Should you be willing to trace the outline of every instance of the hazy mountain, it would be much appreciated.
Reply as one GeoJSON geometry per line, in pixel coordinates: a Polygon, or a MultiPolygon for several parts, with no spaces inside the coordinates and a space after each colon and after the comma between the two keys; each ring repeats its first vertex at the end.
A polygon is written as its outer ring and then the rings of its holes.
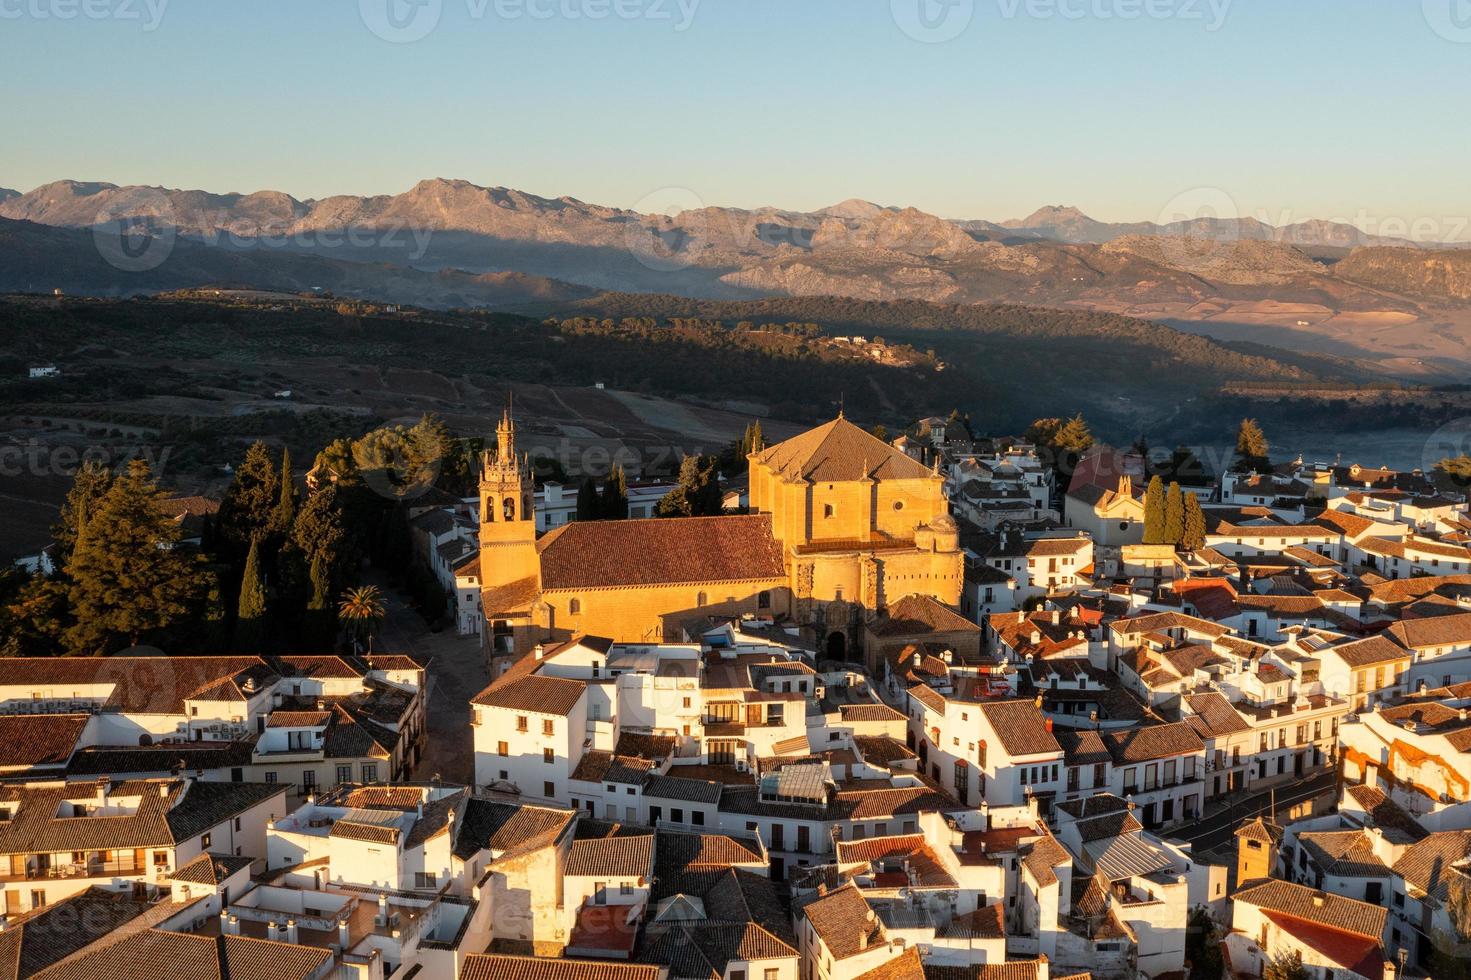
{"type": "MultiPolygon", "coordinates": [[[[174,227],[191,242],[255,254],[251,274],[297,280],[300,269],[270,270],[270,257],[310,253],[332,261],[374,263],[378,271],[359,275],[387,277],[386,267],[445,272],[454,289],[441,298],[421,292],[442,282],[418,278],[403,301],[443,306],[466,298],[461,289],[497,291],[473,276],[512,272],[538,278],[599,290],[645,291],[734,301],[777,295],[973,303],[1005,301],[1084,307],[1181,319],[1219,317],[1239,304],[1265,303],[1412,314],[1418,301],[1455,298],[1422,277],[1399,275],[1395,287],[1352,277],[1317,260],[1322,252],[1378,241],[1338,223],[1309,222],[1278,229],[1254,219],[1202,219],[1166,225],[1103,223],[1071,207],[1047,207],[1014,222],[960,221],[854,199],[809,213],[777,209],[693,208],[668,217],[452,180],[432,178],[399,195],[302,200],[274,191],[223,194],[62,180],[0,202],[0,216],[54,226],[84,228],[126,220],[156,230],[174,227]]],[[[124,273],[95,286],[117,294],[145,288],[124,273]]],[[[369,288],[359,277],[348,277],[357,289],[369,288]]],[[[395,289],[412,286],[397,276],[395,289]]]]}
{"type": "Polygon", "coordinates": [[[565,303],[594,294],[590,289],[518,273],[471,274],[457,271],[423,271],[401,266],[329,259],[321,256],[254,250],[227,250],[180,239],[172,243],[166,259],[155,268],[123,272],[106,257],[124,254],[118,237],[0,218],[0,292],[51,292],[57,288],[70,295],[128,295],[202,286],[225,286],[294,294],[321,288],[338,296],[439,307],[473,306],[497,309],[537,309],[548,303],[565,303]]]}

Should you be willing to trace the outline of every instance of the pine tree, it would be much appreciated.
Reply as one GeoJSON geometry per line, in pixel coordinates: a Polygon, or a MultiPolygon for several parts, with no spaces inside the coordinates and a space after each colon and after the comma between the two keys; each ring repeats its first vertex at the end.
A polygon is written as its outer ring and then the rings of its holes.
{"type": "Polygon", "coordinates": [[[218,517],[220,540],[232,553],[230,557],[235,561],[241,561],[256,536],[268,530],[280,496],[279,475],[265,444],[258,441],[247,450],[245,458],[235,472],[233,481],[222,502],[218,517]]]}
{"type": "Polygon", "coordinates": [[[1184,530],[1181,542],[1182,547],[1194,551],[1204,547],[1208,526],[1197,495],[1193,492],[1185,495],[1184,506],[1184,530]]]}
{"type": "Polygon", "coordinates": [[[266,637],[266,595],[259,562],[259,541],[253,541],[250,547],[240,588],[235,633],[235,646],[238,653],[263,653],[266,637]]]}
{"type": "Polygon", "coordinates": [[[1159,476],[1154,476],[1147,486],[1145,497],[1145,516],[1143,544],[1158,544],[1165,543],[1165,492],[1163,482],[1159,476]]]}
{"type": "Polygon", "coordinates": [[[289,533],[295,516],[296,506],[296,495],[292,471],[289,448],[283,449],[279,483],[279,494],[268,525],[269,533],[278,541],[282,539],[289,533]]]}
{"type": "Polygon", "coordinates": [[[1183,540],[1185,529],[1185,507],[1181,486],[1172,480],[1167,489],[1165,505],[1165,515],[1162,544],[1178,545],[1183,540]]]}
{"type": "Polygon", "coordinates": [[[597,487],[591,476],[585,476],[579,486],[576,507],[576,520],[581,521],[591,521],[598,520],[601,515],[599,497],[597,487]]]}
{"type": "Polygon", "coordinates": [[[69,595],[73,622],[65,632],[65,644],[74,654],[110,654],[126,643],[138,644],[143,636],[167,628],[196,613],[206,585],[201,556],[176,549],[180,529],[162,512],[160,494],[145,461],[134,459],[98,503],[96,513],[86,521],[65,571],[70,582],[69,595]]]}
{"type": "Polygon", "coordinates": [[[1256,419],[1245,418],[1239,423],[1236,452],[1238,458],[1237,469],[1243,472],[1254,470],[1261,471],[1270,468],[1269,452],[1270,444],[1256,419]]]}
{"type": "Polygon", "coordinates": [[[96,510],[101,500],[111,486],[112,476],[107,469],[95,461],[88,461],[79,468],[73,478],[73,483],[61,508],[59,523],[51,529],[57,546],[56,562],[63,567],[70,557],[80,528],[96,510]]]}
{"type": "Polygon", "coordinates": [[[1062,424],[1053,437],[1053,447],[1063,452],[1074,453],[1082,453],[1093,446],[1094,440],[1088,425],[1082,414],[1080,413],[1062,424]]]}
{"type": "MultiPolygon", "coordinates": [[[[622,520],[628,517],[629,510],[626,475],[622,463],[615,463],[604,485],[599,505],[600,517],[606,520],[622,520]]],[[[759,428],[756,434],[759,439],[759,428]]]]}

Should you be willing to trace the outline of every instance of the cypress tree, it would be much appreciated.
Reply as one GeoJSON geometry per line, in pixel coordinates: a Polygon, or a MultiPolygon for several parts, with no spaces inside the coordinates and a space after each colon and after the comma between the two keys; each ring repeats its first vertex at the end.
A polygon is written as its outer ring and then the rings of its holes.
{"type": "Polygon", "coordinates": [[[629,511],[626,475],[621,463],[615,463],[604,485],[599,505],[600,517],[606,520],[621,520],[627,518],[629,511]]]}
{"type": "Polygon", "coordinates": [[[1238,458],[1237,467],[1238,471],[1264,470],[1270,466],[1269,454],[1270,444],[1256,419],[1246,418],[1239,423],[1236,452],[1238,458]]]}
{"type": "Polygon", "coordinates": [[[269,529],[272,535],[282,538],[289,533],[295,516],[296,508],[296,495],[292,472],[289,448],[283,449],[279,482],[280,486],[278,497],[269,522],[269,529]]]}
{"type": "Polygon", "coordinates": [[[1180,485],[1173,481],[1169,485],[1166,495],[1163,540],[1159,543],[1175,545],[1180,544],[1184,536],[1185,526],[1184,501],[1180,485]]]}
{"type": "Polygon", "coordinates": [[[64,566],[72,554],[81,527],[96,510],[111,484],[112,477],[108,470],[95,461],[88,461],[78,469],[73,478],[73,483],[61,508],[59,523],[52,528],[53,537],[58,547],[57,563],[64,566]]]}
{"type": "Polygon", "coordinates": [[[247,653],[258,653],[263,651],[266,631],[266,595],[259,564],[259,541],[252,541],[248,554],[240,590],[235,633],[235,645],[238,652],[247,653]]]}
{"type": "Polygon", "coordinates": [[[280,493],[278,472],[264,443],[258,441],[249,448],[220,507],[218,525],[221,541],[233,551],[232,559],[238,562],[248,550],[253,539],[269,528],[280,493]]]}
{"type": "Polygon", "coordinates": [[[1157,474],[1150,481],[1147,487],[1145,497],[1145,518],[1143,544],[1156,544],[1165,543],[1165,494],[1163,482],[1157,474]]]}
{"type": "Polygon", "coordinates": [[[600,500],[597,487],[591,476],[585,476],[579,486],[576,508],[576,520],[581,521],[591,521],[598,520],[601,515],[600,500]]]}
{"type": "Polygon", "coordinates": [[[1184,529],[1181,545],[1188,550],[1197,550],[1203,547],[1208,529],[1206,519],[1196,494],[1192,492],[1185,495],[1184,506],[1184,529]]]}

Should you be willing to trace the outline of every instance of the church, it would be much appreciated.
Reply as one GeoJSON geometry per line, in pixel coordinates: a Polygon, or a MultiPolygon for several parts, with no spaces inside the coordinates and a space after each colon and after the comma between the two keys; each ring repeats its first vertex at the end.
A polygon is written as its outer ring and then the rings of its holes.
{"type": "Polygon", "coordinates": [[[569,523],[537,537],[531,459],[517,451],[515,423],[507,412],[498,425],[496,449],[485,454],[480,483],[480,570],[486,642],[490,656],[522,655],[536,646],[589,632],[628,644],[679,640],[681,624],[700,617],[749,614],[785,618],[805,627],[828,658],[858,659],[864,628],[904,596],[928,596],[953,607],[960,603],[964,563],[940,475],[842,417],[750,456],[750,514],[709,517],[569,523]]]}

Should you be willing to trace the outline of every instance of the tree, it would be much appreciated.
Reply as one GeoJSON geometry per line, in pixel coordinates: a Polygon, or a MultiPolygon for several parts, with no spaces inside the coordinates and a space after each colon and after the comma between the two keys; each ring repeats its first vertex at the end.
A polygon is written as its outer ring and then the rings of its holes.
{"type": "Polygon", "coordinates": [[[686,456],[682,461],[676,487],[661,499],[658,506],[658,514],[662,517],[680,517],[718,515],[723,512],[723,498],[719,485],[715,458],[710,456],[686,456]]]}
{"type": "Polygon", "coordinates": [[[1088,425],[1082,414],[1080,413],[1062,424],[1053,437],[1052,446],[1063,452],[1081,454],[1093,446],[1094,440],[1088,425]]]}
{"type": "Polygon", "coordinates": [[[268,531],[277,541],[284,539],[291,529],[296,509],[296,495],[291,465],[289,448],[285,448],[282,453],[278,498],[268,523],[268,531]]]}
{"type": "Polygon", "coordinates": [[[576,505],[576,520],[581,521],[591,521],[599,519],[601,515],[600,506],[600,501],[596,484],[591,476],[585,476],[579,486],[576,505]]]}
{"type": "Polygon", "coordinates": [[[341,565],[340,551],[344,536],[343,513],[338,501],[338,488],[329,483],[309,493],[306,497],[292,525],[292,539],[310,564],[322,559],[330,572],[341,565]]]}
{"type": "Polygon", "coordinates": [[[264,653],[267,627],[266,592],[260,569],[259,544],[258,538],[250,546],[240,589],[235,630],[235,649],[242,653],[264,653]]]}
{"type": "Polygon", "coordinates": [[[330,645],[336,629],[336,613],[330,601],[332,590],[330,566],[324,556],[318,555],[311,562],[309,575],[311,595],[306,607],[304,627],[309,645],[324,649],[330,645]]]}
{"type": "MultiPolygon", "coordinates": [[[[622,520],[628,518],[629,510],[626,473],[621,463],[614,463],[608,478],[604,483],[599,508],[601,518],[607,520],[622,520]]],[[[759,439],[759,427],[756,434],[759,439]]]]}
{"type": "Polygon", "coordinates": [[[1224,965],[1220,945],[1220,938],[1217,928],[1208,911],[1203,907],[1197,907],[1191,914],[1188,920],[1185,948],[1186,956],[1191,965],[1191,977],[1218,980],[1222,977],[1224,965]]]}
{"type": "Polygon", "coordinates": [[[132,460],[125,473],[118,477],[98,504],[95,515],[85,522],[66,570],[73,622],[64,635],[67,648],[79,654],[107,654],[126,643],[137,644],[143,635],[167,628],[196,613],[207,587],[202,556],[177,550],[178,526],[161,511],[161,496],[145,461],[132,460]]]}
{"type": "Polygon", "coordinates": [[[1163,482],[1159,476],[1154,476],[1148,483],[1145,495],[1145,518],[1143,544],[1157,544],[1166,543],[1165,534],[1165,492],[1163,482]]]}
{"type": "Polygon", "coordinates": [[[1169,484],[1166,494],[1163,540],[1159,543],[1177,545],[1183,540],[1185,529],[1185,507],[1181,486],[1173,481],[1169,484]]]}
{"type": "Polygon", "coordinates": [[[739,452],[741,460],[753,453],[760,453],[765,447],[764,438],[759,420],[755,420],[747,425],[740,443],[739,452]]]}
{"type": "Polygon", "coordinates": [[[386,610],[381,593],[376,586],[369,585],[348,590],[343,596],[339,604],[339,616],[346,626],[355,651],[360,650],[365,641],[370,652],[373,638],[386,615],[386,610]]]}
{"type": "Polygon", "coordinates": [[[96,510],[101,500],[111,485],[113,475],[104,467],[95,461],[88,461],[79,468],[73,478],[73,483],[61,508],[59,521],[52,530],[57,547],[56,561],[63,567],[70,557],[80,528],[96,510]]]}
{"type": "Polygon", "coordinates": [[[231,552],[234,562],[243,559],[255,537],[268,530],[280,496],[279,475],[264,443],[257,441],[248,449],[244,459],[234,474],[234,478],[222,501],[218,517],[219,536],[222,542],[231,552]]]}
{"type": "Polygon", "coordinates": [[[1184,500],[1184,525],[1181,546],[1192,551],[1203,548],[1208,530],[1207,522],[1197,495],[1192,492],[1186,494],[1184,500]]]}
{"type": "Polygon", "coordinates": [[[1236,448],[1237,462],[1236,467],[1239,472],[1260,471],[1269,468],[1269,442],[1256,419],[1245,418],[1239,423],[1236,448]]]}
{"type": "Polygon", "coordinates": [[[1284,951],[1272,956],[1265,966],[1263,974],[1263,980],[1311,980],[1311,972],[1303,965],[1301,953],[1295,950],[1290,952],[1284,951]]]}

